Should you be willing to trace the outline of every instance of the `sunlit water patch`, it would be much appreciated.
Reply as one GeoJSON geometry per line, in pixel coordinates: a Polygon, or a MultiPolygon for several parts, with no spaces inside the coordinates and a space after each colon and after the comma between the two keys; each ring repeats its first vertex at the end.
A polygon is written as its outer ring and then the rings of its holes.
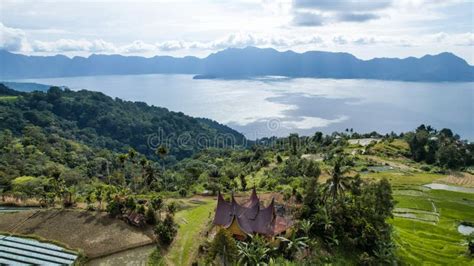
{"type": "Polygon", "coordinates": [[[442,184],[433,183],[431,184],[427,184],[423,186],[436,190],[444,190],[457,192],[470,193],[474,193],[474,188],[470,188],[457,186],[442,184]]]}
{"type": "Polygon", "coordinates": [[[473,226],[465,225],[462,224],[458,226],[458,232],[464,235],[469,235],[473,233],[474,233],[474,228],[473,226]]]}

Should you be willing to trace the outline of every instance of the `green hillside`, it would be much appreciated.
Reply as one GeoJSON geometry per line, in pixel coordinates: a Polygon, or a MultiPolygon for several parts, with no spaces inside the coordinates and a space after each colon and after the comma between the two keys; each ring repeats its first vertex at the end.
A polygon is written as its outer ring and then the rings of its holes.
{"type": "Polygon", "coordinates": [[[75,92],[70,90],[53,87],[45,93],[41,92],[22,93],[10,90],[0,83],[0,113],[3,119],[0,120],[0,128],[9,130],[15,135],[20,135],[25,127],[29,125],[39,126],[43,132],[48,135],[53,134],[98,148],[104,148],[119,152],[127,151],[132,148],[150,158],[157,158],[155,151],[158,146],[165,145],[169,150],[168,160],[181,159],[191,156],[198,150],[212,146],[233,145],[242,145],[245,141],[244,136],[236,131],[214,121],[206,119],[197,119],[186,115],[180,112],[172,112],[167,109],[148,105],[141,102],[132,102],[110,97],[98,92],[84,91],[75,92]],[[10,96],[22,96],[16,98],[10,96]]]}

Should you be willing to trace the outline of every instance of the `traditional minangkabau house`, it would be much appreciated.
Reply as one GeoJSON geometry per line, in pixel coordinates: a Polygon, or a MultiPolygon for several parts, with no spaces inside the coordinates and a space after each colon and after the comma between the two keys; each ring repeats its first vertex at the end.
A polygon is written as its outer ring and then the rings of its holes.
{"type": "Polygon", "coordinates": [[[222,228],[229,230],[235,238],[243,239],[250,235],[258,234],[268,237],[272,237],[286,232],[286,231],[292,224],[290,220],[277,214],[275,208],[275,202],[273,198],[270,204],[266,207],[260,206],[260,201],[254,188],[249,200],[243,204],[239,204],[235,199],[232,193],[231,202],[227,202],[222,196],[220,191],[218,195],[218,201],[213,224],[222,228]]]}

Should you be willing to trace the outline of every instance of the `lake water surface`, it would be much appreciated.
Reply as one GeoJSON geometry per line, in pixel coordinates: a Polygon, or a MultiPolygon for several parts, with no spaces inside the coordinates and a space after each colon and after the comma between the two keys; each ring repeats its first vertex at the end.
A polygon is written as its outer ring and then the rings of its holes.
{"type": "Polygon", "coordinates": [[[381,133],[411,131],[422,123],[431,125],[436,128],[450,128],[468,140],[474,140],[474,83],[433,83],[366,80],[345,80],[327,79],[268,77],[240,80],[215,79],[211,80],[194,80],[191,75],[175,75],[153,74],[149,75],[97,76],[19,80],[52,85],[63,85],[75,90],[84,89],[99,91],[111,96],[134,101],[141,101],[198,117],[207,117],[228,125],[242,132],[251,139],[272,135],[283,136],[293,132],[311,136],[316,130],[328,133],[352,128],[359,133],[377,131],[381,133]]]}

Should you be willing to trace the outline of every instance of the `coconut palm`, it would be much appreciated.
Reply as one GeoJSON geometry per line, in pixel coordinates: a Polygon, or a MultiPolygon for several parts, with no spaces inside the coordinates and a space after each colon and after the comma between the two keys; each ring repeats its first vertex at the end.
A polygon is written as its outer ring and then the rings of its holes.
{"type": "Polygon", "coordinates": [[[345,166],[345,162],[343,157],[336,157],[334,162],[334,166],[331,172],[331,178],[327,180],[325,191],[326,189],[326,197],[332,197],[333,202],[341,197],[346,189],[349,185],[349,177],[344,175],[349,171],[349,168],[345,166]]]}
{"type": "Polygon", "coordinates": [[[160,158],[161,160],[165,160],[164,159],[169,152],[166,146],[162,145],[160,146],[159,146],[155,152],[160,158]]]}

